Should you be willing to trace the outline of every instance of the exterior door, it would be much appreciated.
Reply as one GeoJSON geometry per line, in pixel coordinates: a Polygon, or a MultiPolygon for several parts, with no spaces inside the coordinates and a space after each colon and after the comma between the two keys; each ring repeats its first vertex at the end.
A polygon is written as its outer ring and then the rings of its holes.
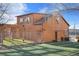
{"type": "Polygon", "coordinates": [[[57,42],[57,30],[55,33],[55,39],[57,42]]]}

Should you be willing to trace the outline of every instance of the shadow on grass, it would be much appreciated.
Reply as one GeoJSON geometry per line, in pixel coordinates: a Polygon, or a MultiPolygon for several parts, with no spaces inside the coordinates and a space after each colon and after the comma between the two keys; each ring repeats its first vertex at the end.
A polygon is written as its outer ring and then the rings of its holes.
{"type": "Polygon", "coordinates": [[[74,48],[79,49],[79,43],[77,42],[69,42],[63,41],[65,42],[60,42],[48,43],[47,44],[58,46],[63,47],[74,48]]]}
{"type": "MultiPolygon", "coordinates": [[[[58,49],[53,48],[53,51],[51,48],[51,50],[48,48],[43,47],[40,49],[34,49],[30,48],[32,49],[30,50],[31,49],[27,50],[28,46],[25,51],[24,48],[23,50],[21,46],[21,48],[16,47],[18,48],[11,47],[10,49],[14,49],[14,51],[4,52],[0,53],[0,54],[7,55],[5,56],[9,55],[13,55],[13,54],[13,53],[17,53],[17,55],[18,57],[19,55],[26,56],[41,56],[53,53],[54,54],[56,54],[58,52],[62,52],[64,50],[58,49]]],[[[16,54],[14,54],[15,57],[16,55],[16,54]]],[[[5,45],[5,47],[6,47],[6,46],[5,45]]],[[[24,45],[24,47],[25,47],[25,46],[24,45]]],[[[30,45],[30,47],[31,47],[31,46],[30,45]]]]}
{"type": "MultiPolygon", "coordinates": [[[[66,55],[79,55],[79,52],[77,50],[76,51],[73,51],[73,50],[72,51],[66,51],[66,50],[64,50],[64,48],[63,49],[56,48],[52,46],[60,46],[60,47],[70,47],[70,48],[74,48],[75,45],[74,44],[78,45],[78,43],[69,43],[69,42],[63,42],[61,43],[61,42],[46,43],[43,46],[42,44],[34,44],[34,43],[24,44],[24,45],[17,45],[14,42],[10,41],[9,42],[12,42],[12,44],[14,44],[14,46],[6,46],[6,45],[2,45],[8,49],[8,51],[5,52],[5,51],[4,52],[0,52],[0,55],[6,55],[6,56],[10,56],[11,54],[12,56],[45,56],[46,55],[47,56],[47,55],[57,55],[58,56],[58,55],[63,55],[66,56],[66,55]],[[48,46],[51,45],[51,48],[48,46]],[[12,51],[11,49],[13,49],[12,51]],[[74,45],[74,46],[71,45],[74,45]],[[53,48],[52,48],[53,47],[53,48]]],[[[76,47],[75,47],[76,48],[76,47]]],[[[78,47],[77,47],[78,48],[78,47]]]]}
{"type": "Polygon", "coordinates": [[[59,52],[63,50],[53,48],[53,49],[50,50],[50,48],[42,46],[38,46],[42,44],[32,44],[20,45],[16,45],[14,42],[10,41],[8,42],[13,42],[11,43],[15,45],[14,46],[10,46],[2,45],[5,47],[8,49],[9,49],[9,51],[4,52],[6,51],[2,52],[0,52],[0,54],[8,56],[7,55],[11,56],[9,55],[12,55],[17,56],[15,55],[20,56],[18,55],[27,56],[39,56],[48,54],[53,53],[59,52]],[[13,49],[13,52],[12,50],[10,51],[10,49],[13,49]],[[35,49],[35,47],[36,47],[36,48],[35,49]],[[39,48],[40,47],[42,48],[39,48]],[[26,49],[23,49],[24,48],[26,49]],[[29,48],[29,49],[28,50],[28,48],[29,48]]]}

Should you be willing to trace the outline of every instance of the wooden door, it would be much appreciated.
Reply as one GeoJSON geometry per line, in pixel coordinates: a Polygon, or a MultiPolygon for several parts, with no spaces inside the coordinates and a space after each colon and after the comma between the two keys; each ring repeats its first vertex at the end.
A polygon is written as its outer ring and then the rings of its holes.
{"type": "Polygon", "coordinates": [[[57,39],[57,30],[55,33],[55,39],[57,42],[58,37],[57,39]]]}

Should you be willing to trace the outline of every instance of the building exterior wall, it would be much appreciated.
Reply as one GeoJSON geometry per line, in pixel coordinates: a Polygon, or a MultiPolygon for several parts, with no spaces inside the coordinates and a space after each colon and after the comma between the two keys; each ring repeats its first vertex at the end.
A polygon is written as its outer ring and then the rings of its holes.
{"type": "Polygon", "coordinates": [[[61,20],[59,24],[57,24],[56,18],[57,17],[53,16],[51,17],[50,17],[48,21],[43,24],[43,28],[46,30],[43,32],[43,39],[47,41],[47,42],[50,41],[50,42],[56,40],[57,38],[57,41],[61,41],[61,39],[65,39],[63,38],[68,37],[68,34],[66,30],[70,27],[64,22],[64,21],[61,17],[60,20],[61,20]],[[56,39],[55,32],[57,32],[57,37],[56,39]],[[66,33],[67,33],[67,34],[66,35],[66,33]]]}
{"type": "Polygon", "coordinates": [[[54,16],[49,17],[48,20],[43,23],[44,24],[38,25],[36,25],[33,23],[39,20],[46,15],[42,14],[29,14],[27,15],[17,16],[17,24],[15,25],[5,25],[5,36],[7,36],[13,39],[18,38],[18,39],[31,40],[35,42],[35,43],[39,43],[42,42],[40,43],[45,42],[51,42],[57,40],[57,41],[61,41],[61,39],[66,37],[67,34],[68,37],[68,33],[65,35],[65,30],[68,29],[69,25],[64,21],[62,17],[60,17],[60,21],[61,20],[58,24],[56,19],[57,17],[53,15],[54,16]],[[25,20],[22,21],[24,22],[20,22],[20,18],[24,18],[27,19],[25,18],[30,17],[30,22],[29,23],[25,22],[25,20]]]}
{"type": "MultiPolygon", "coordinates": [[[[28,28],[26,29],[27,31],[30,32],[30,37],[32,37],[31,40],[38,41],[39,42],[39,41],[42,41],[42,42],[50,42],[53,41],[57,39],[57,41],[61,41],[62,38],[64,39],[67,36],[65,35],[65,30],[67,30],[69,26],[67,24],[63,19],[61,16],[60,19],[61,20],[59,24],[58,25],[56,19],[57,17],[56,16],[52,16],[52,17],[48,18],[50,20],[46,21],[44,23],[43,25],[33,25],[33,23],[35,21],[39,20],[40,18],[43,17],[44,15],[41,15],[41,14],[32,14],[32,15],[29,15],[31,18],[32,21],[31,21],[32,23],[29,24],[27,25],[25,25],[26,27],[25,28],[28,28]],[[57,32],[57,38],[56,39],[55,32],[57,32]],[[36,34],[40,32],[40,34],[36,34]],[[33,21],[33,22],[32,22],[33,21]],[[41,32],[42,31],[42,32],[41,32]]],[[[19,23],[19,21],[18,22],[19,23]]],[[[27,17],[27,16],[26,16],[27,17]]],[[[18,19],[19,20],[19,19],[18,19]]],[[[67,34],[68,35],[68,34],[67,34]]],[[[28,36],[27,37],[28,37],[28,36]]]]}

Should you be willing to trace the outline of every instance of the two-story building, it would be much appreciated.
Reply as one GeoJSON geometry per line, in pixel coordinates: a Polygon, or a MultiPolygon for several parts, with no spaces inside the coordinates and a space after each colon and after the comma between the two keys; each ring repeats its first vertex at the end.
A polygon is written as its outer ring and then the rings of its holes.
{"type": "Polygon", "coordinates": [[[11,25],[6,25],[4,26],[5,30],[4,29],[5,35],[5,37],[8,36],[12,38],[12,39],[16,38],[21,39],[34,41],[36,43],[48,42],[59,41],[66,40],[64,39],[70,35],[68,33],[69,25],[66,20],[62,17],[63,16],[58,13],[53,13],[52,15],[39,13],[30,13],[28,14],[16,16],[17,18],[17,24],[11,25]]]}
{"type": "Polygon", "coordinates": [[[25,39],[31,40],[37,42],[46,42],[59,41],[64,40],[64,38],[68,37],[68,33],[69,25],[65,19],[58,13],[53,13],[52,15],[39,13],[32,13],[28,14],[22,15],[17,16],[17,25],[19,25],[23,27],[23,28],[20,29],[24,31],[25,32],[21,35],[24,35],[25,39]]]}

